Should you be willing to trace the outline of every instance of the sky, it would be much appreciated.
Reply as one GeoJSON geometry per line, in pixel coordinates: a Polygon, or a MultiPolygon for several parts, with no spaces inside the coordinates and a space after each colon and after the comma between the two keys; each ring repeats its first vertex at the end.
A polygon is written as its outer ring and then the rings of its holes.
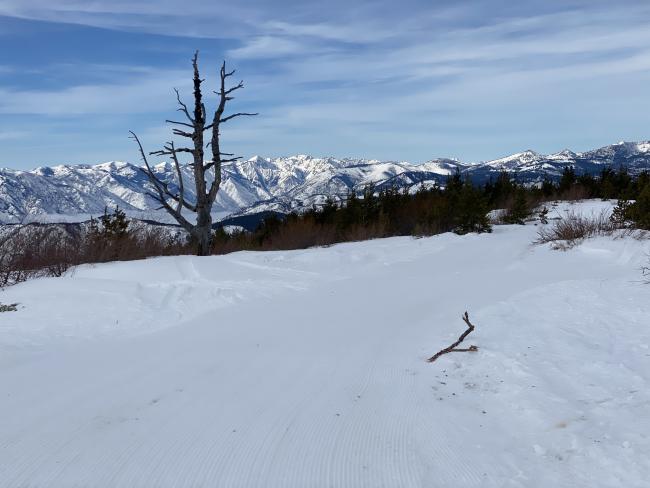
{"type": "Polygon", "coordinates": [[[566,148],[581,151],[621,141],[650,140],[650,3],[646,0],[521,0],[419,0],[383,1],[242,0],[227,2],[219,0],[111,0],[0,0],[0,166],[21,169],[65,163],[95,163],[114,160],[137,162],[138,152],[127,131],[136,131],[149,151],[170,140],[171,128],[163,121],[176,115],[175,87],[191,102],[191,55],[197,50],[207,93],[216,88],[218,66],[224,59],[246,86],[231,103],[231,110],[259,112],[259,116],[229,121],[222,134],[223,149],[247,157],[258,155],[272,157],[299,154],[421,162],[438,157],[452,157],[467,162],[485,161],[528,149],[548,154],[566,148]]]}

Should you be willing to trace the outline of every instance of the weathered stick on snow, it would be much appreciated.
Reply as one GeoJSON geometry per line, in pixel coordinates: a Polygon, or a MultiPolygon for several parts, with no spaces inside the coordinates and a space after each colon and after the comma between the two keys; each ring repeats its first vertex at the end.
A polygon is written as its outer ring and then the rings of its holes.
{"type": "Polygon", "coordinates": [[[457,346],[461,344],[466,337],[476,328],[470,321],[468,315],[467,310],[462,317],[462,320],[467,324],[467,328],[459,338],[458,340],[446,348],[441,350],[427,360],[429,362],[433,362],[441,356],[447,353],[454,352],[474,352],[478,350],[478,346],[472,345],[468,348],[457,349],[457,346]]]}

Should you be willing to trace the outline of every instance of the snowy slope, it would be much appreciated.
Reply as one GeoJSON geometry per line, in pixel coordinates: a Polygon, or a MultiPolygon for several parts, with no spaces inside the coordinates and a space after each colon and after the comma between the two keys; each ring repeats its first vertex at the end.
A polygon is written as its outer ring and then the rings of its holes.
{"type": "MultiPolygon", "coordinates": [[[[301,155],[287,158],[269,159],[258,157],[224,165],[222,185],[214,209],[215,217],[220,218],[236,213],[269,210],[285,211],[308,208],[330,196],[343,199],[351,188],[359,192],[366,184],[373,183],[391,185],[412,185],[423,179],[434,180],[452,172],[453,161],[434,162],[419,166],[405,163],[311,157],[301,155]]],[[[58,166],[30,171],[0,170],[0,222],[15,222],[25,219],[43,221],[83,220],[103,212],[105,207],[121,206],[130,216],[168,222],[169,218],[164,211],[155,211],[160,206],[146,194],[152,192],[146,176],[137,166],[122,162],[112,162],[93,166],[83,165],[58,166]]],[[[174,168],[168,163],[160,163],[153,170],[175,190],[177,179],[174,168]]],[[[191,167],[184,167],[183,171],[187,198],[194,201],[191,167]]]]}
{"type": "MultiPolygon", "coordinates": [[[[19,311],[0,313],[0,486],[191,487],[608,487],[643,487],[650,476],[650,328],[650,286],[639,282],[647,240],[597,238],[564,252],[530,244],[536,237],[536,226],[498,226],[492,234],[459,236],[446,234],[424,239],[394,238],[293,252],[237,253],[220,257],[174,257],[82,267],[62,278],[34,280],[0,292],[1,303],[20,302],[19,311]],[[478,328],[467,340],[480,348],[477,353],[452,353],[429,365],[424,359],[456,338],[464,328],[459,316],[466,309],[478,328]]],[[[573,207],[597,212],[600,201],[573,207]]]]}
{"type": "MultiPolygon", "coordinates": [[[[620,143],[584,153],[574,153],[567,150],[547,156],[528,151],[492,161],[476,164],[467,164],[451,159],[437,159],[421,164],[354,159],[319,158],[303,155],[273,159],[256,156],[250,159],[225,165],[223,169],[223,183],[214,208],[215,219],[234,214],[248,214],[271,210],[283,212],[306,209],[323,202],[329,196],[335,199],[344,199],[350,190],[359,191],[372,182],[380,189],[387,186],[413,187],[423,183],[444,183],[447,176],[459,171],[480,183],[504,171],[513,172],[521,181],[539,181],[546,175],[557,179],[566,166],[575,166],[578,172],[598,173],[605,167],[627,167],[633,173],[650,169],[650,142],[638,143],[620,143]]],[[[27,220],[50,221],[83,220],[103,212],[105,205],[113,208],[118,205],[134,217],[169,222],[166,212],[156,210],[159,206],[147,195],[148,183],[144,174],[135,166],[127,163],[111,162],[93,166],[75,165],[39,168],[33,171],[0,170],[0,223],[27,220]]],[[[158,174],[175,188],[175,170],[170,163],[162,163],[155,167],[158,174]]],[[[188,199],[192,199],[191,171],[185,166],[184,175],[188,199]]]]}

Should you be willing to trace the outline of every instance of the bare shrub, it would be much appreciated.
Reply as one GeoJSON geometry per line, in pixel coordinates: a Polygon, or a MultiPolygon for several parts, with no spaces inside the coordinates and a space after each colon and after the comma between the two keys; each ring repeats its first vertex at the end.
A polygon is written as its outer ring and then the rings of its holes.
{"type": "Polygon", "coordinates": [[[552,242],[555,249],[567,249],[572,247],[587,238],[605,235],[611,235],[620,228],[616,223],[610,219],[609,211],[603,210],[597,215],[584,215],[571,212],[565,216],[556,221],[550,226],[544,226],[538,232],[538,238],[536,243],[547,243],[552,242]]]}
{"type": "Polygon", "coordinates": [[[61,276],[75,261],[75,257],[79,251],[79,247],[74,244],[75,237],[68,226],[51,226],[36,224],[16,226],[12,231],[5,235],[0,244],[0,287],[11,285],[32,278],[44,276],[61,276]]]}
{"type": "Polygon", "coordinates": [[[330,245],[336,241],[335,229],[331,226],[324,226],[316,222],[312,219],[303,219],[288,223],[282,226],[262,245],[262,249],[271,250],[285,250],[302,249],[315,246],[323,246],[330,245]]]}
{"type": "Polygon", "coordinates": [[[70,267],[81,264],[142,259],[155,256],[185,254],[190,252],[189,246],[183,244],[179,237],[160,227],[145,225],[134,225],[128,232],[111,236],[93,231],[79,224],[27,224],[17,226],[6,233],[0,240],[0,287],[5,287],[34,278],[62,276],[70,267]]]}
{"type": "Polygon", "coordinates": [[[84,232],[80,239],[80,251],[77,261],[85,263],[89,263],[136,260],[156,256],[179,254],[187,254],[189,250],[188,246],[183,244],[178,236],[161,227],[142,224],[132,224],[128,232],[121,235],[108,236],[91,232],[84,232]]]}
{"type": "Polygon", "coordinates": [[[17,311],[17,309],[18,303],[8,304],[4,304],[0,303],[0,312],[6,312],[13,311],[17,311]]]}
{"type": "Polygon", "coordinates": [[[574,201],[587,199],[591,197],[589,189],[584,186],[580,184],[574,184],[569,188],[565,190],[560,192],[557,199],[563,200],[574,201]]]}

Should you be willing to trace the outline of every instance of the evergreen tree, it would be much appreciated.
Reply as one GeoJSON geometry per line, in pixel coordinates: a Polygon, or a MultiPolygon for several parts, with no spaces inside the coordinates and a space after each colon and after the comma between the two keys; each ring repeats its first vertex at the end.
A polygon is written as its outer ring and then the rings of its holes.
{"type": "Polygon", "coordinates": [[[104,212],[100,219],[102,227],[103,237],[111,239],[121,239],[127,235],[129,223],[127,219],[124,211],[120,210],[118,205],[110,215],[106,206],[104,212]]]}
{"type": "Polygon", "coordinates": [[[507,211],[504,220],[507,223],[524,225],[526,218],[528,218],[531,212],[528,204],[527,191],[523,186],[518,186],[515,191],[513,204],[507,211]]]}
{"type": "Polygon", "coordinates": [[[564,193],[568,191],[576,183],[577,179],[575,171],[573,166],[565,167],[561,178],[559,183],[559,187],[558,189],[560,193],[564,193]]]}
{"type": "Polygon", "coordinates": [[[549,197],[555,193],[556,189],[556,187],[554,183],[546,176],[545,176],[543,181],[542,182],[540,190],[544,197],[549,197]]]}
{"type": "Polygon", "coordinates": [[[640,193],[634,203],[630,205],[626,214],[635,224],[635,226],[641,229],[650,230],[650,184],[647,184],[640,193]]]}
{"type": "Polygon", "coordinates": [[[630,207],[631,203],[627,200],[619,199],[616,206],[614,208],[610,217],[610,221],[618,227],[622,228],[627,226],[630,220],[629,217],[630,207]]]}
{"type": "Polygon", "coordinates": [[[451,207],[453,214],[454,227],[453,231],[459,234],[465,234],[471,232],[491,232],[491,227],[487,215],[488,209],[486,200],[481,191],[477,189],[469,182],[465,182],[457,196],[452,197],[456,204],[451,207]]]}

